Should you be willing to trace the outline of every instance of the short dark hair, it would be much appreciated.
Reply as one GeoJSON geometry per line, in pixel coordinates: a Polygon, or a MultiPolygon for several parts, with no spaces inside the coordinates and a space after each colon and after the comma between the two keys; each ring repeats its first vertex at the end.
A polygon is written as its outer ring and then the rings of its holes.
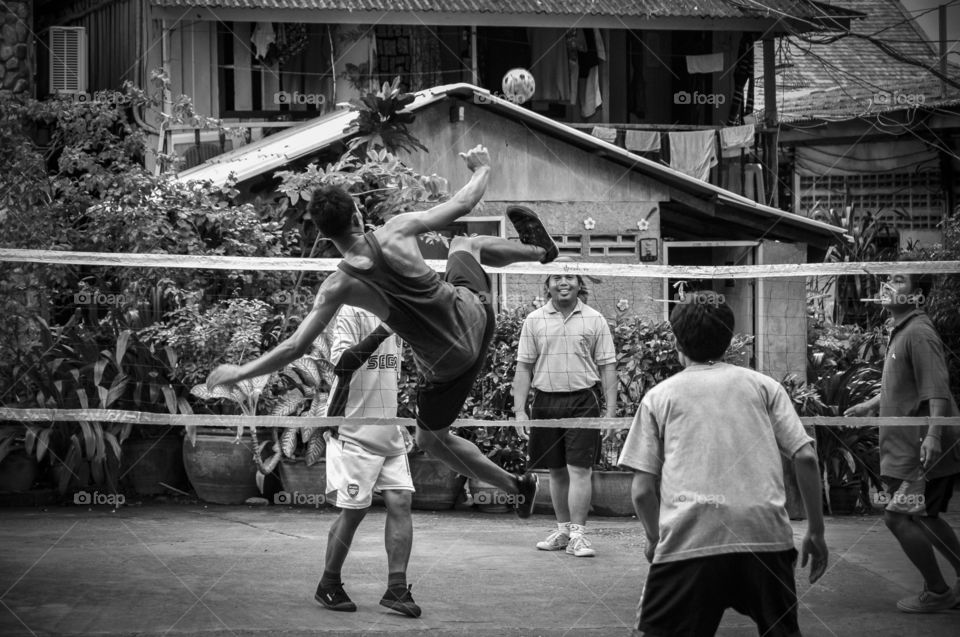
{"type": "Polygon", "coordinates": [[[307,211],[311,220],[325,237],[332,238],[342,236],[349,232],[356,208],[353,198],[340,186],[326,185],[316,188],[313,192],[307,211]]]}
{"type": "MultiPolygon", "coordinates": [[[[933,274],[929,273],[909,273],[908,275],[913,289],[919,289],[925,300],[929,298],[934,281],[933,274]]],[[[903,251],[898,254],[897,259],[898,262],[929,261],[929,257],[917,251],[903,251]]]]}
{"type": "Polygon", "coordinates": [[[733,311],[725,302],[721,302],[715,293],[708,291],[689,292],[685,301],[676,305],[670,315],[670,323],[680,351],[696,363],[722,359],[732,339],[735,323],[733,311]]]}

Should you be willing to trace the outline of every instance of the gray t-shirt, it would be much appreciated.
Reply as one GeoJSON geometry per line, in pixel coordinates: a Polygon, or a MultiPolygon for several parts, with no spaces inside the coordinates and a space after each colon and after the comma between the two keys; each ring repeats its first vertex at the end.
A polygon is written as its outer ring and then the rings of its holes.
{"type": "Polygon", "coordinates": [[[660,537],[653,563],[669,562],[729,553],[782,551],[793,548],[793,535],[786,509],[781,454],[789,458],[812,440],[806,433],[786,391],[777,381],[752,370],[723,363],[693,365],[649,390],[636,414],[619,460],[621,466],[660,477],[660,537]]]}

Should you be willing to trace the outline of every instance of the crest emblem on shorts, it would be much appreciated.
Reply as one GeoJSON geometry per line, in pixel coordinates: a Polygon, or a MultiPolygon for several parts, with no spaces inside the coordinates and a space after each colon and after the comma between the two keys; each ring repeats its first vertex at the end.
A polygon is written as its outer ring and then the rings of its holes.
{"type": "Polygon", "coordinates": [[[347,492],[350,497],[356,497],[359,492],[359,485],[354,483],[347,486],[347,492]]]}

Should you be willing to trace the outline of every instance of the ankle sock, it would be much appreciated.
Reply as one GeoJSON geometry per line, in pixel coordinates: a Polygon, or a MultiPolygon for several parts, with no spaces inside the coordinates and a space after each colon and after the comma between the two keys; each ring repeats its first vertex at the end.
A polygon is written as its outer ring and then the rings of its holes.
{"type": "Polygon", "coordinates": [[[388,589],[407,589],[407,584],[406,576],[405,572],[392,572],[388,574],[388,589]]]}
{"type": "Polygon", "coordinates": [[[581,525],[570,523],[569,526],[569,533],[571,538],[579,537],[585,534],[586,530],[585,525],[581,525]]]}
{"type": "Polygon", "coordinates": [[[569,537],[570,535],[570,522],[558,522],[557,525],[559,532],[569,537]]]}
{"type": "Polygon", "coordinates": [[[341,579],[341,573],[324,570],[320,582],[319,581],[320,586],[326,588],[342,584],[341,579]]]}

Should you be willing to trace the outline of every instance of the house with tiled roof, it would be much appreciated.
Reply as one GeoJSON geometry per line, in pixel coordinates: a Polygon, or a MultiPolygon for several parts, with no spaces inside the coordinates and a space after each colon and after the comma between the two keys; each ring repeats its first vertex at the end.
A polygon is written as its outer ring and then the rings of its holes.
{"type": "MultiPolygon", "coordinates": [[[[410,0],[36,0],[37,32],[59,47],[44,60],[48,47],[40,47],[38,94],[117,88],[125,79],[147,88],[152,70],[164,68],[170,81],[170,96],[187,95],[199,113],[245,129],[243,140],[188,126],[160,126],[161,117],[142,116],[160,137],[158,148],[183,155],[187,166],[334,109],[372,84],[400,76],[408,91],[466,81],[499,93],[504,72],[517,66],[531,70],[538,86],[525,108],[612,140],[618,145],[645,144],[656,160],[682,164],[682,143],[668,144],[667,134],[714,130],[730,121],[739,121],[751,105],[736,96],[752,78],[752,66],[742,63],[754,42],[763,42],[759,59],[773,67],[776,37],[790,33],[811,33],[848,26],[861,15],[829,3],[807,0],[410,0]],[[49,74],[50,59],[66,64],[59,74],[49,74]]],[[[722,166],[713,166],[703,178],[724,186],[722,166]]],[[[772,149],[773,134],[762,140],[772,149]]]]}
{"type": "Polygon", "coordinates": [[[928,243],[940,240],[939,222],[958,206],[960,160],[960,75],[956,46],[944,46],[954,54],[942,56],[936,42],[931,42],[899,0],[839,0],[833,4],[863,14],[845,34],[789,35],[783,39],[776,59],[776,120],[780,128],[779,142],[784,191],[781,207],[808,216],[852,208],[854,215],[882,211],[896,231],[891,241],[904,245],[913,240],[928,243]]]}

